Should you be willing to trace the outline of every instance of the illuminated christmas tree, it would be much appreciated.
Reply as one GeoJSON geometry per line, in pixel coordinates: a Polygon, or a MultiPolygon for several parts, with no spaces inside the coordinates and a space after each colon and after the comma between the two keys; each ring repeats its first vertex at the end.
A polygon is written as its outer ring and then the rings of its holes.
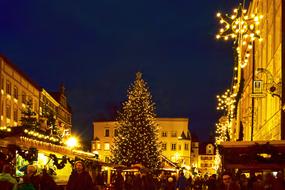
{"type": "Polygon", "coordinates": [[[123,103],[121,111],[119,111],[117,119],[118,123],[117,134],[114,140],[114,145],[111,150],[112,152],[112,159],[114,163],[130,166],[134,164],[140,164],[145,167],[154,169],[158,167],[160,163],[160,158],[161,152],[160,145],[158,142],[158,126],[155,120],[156,115],[155,112],[155,105],[153,101],[146,82],[142,78],[142,73],[138,72],[136,75],[136,79],[130,87],[128,91],[128,99],[123,103]]]}

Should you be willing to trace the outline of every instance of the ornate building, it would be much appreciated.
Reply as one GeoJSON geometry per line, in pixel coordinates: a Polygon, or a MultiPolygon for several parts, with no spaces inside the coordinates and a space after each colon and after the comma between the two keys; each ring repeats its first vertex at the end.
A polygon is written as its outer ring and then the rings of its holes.
{"type": "Polygon", "coordinates": [[[39,86],[28,77],[15,66],[4,57],[0,55],[0,63],[1,81],[0,86],[1,90],[0,99],[1,108],[0,106],[1,120],[1,126],[16,126],[20,125],[21,115],[21,110],[25,109],[29,100],[32,104],[32,110],[37,113],[39,112],[39,106],[40,90],[39,86]]]}
{"type": "MultiPolygon", "coordinates": [[[[162,144],[162,154],[168,159],[181,165],[185,165],[190,166],[191,139],[190,133],[188,129],[188,118],[158,118],[157,122],[159,126],[159,140],[162,144]]],[[[99,159],[108,162],[111,155],[110,148],[112,145],[114,136],[116,136],[116,127],[117,123],[112,121],[105,122],[93,122],[93,128],[94,132],[93,135],[92,148],[92,152],[98,153],[99,159]]]]}
{"type": "Polygon", "coordinates": [[[284,85],[285,69],[285,63],[283,58],[284,52],[284,37],[285,31],[284,26],[284,1],[280,0],[250,0],[248,4],[243,1],[231,16],[223,17],[221,13],[216,14],[223,26],[219,31],[216,39],[234,40],[235,53],[234,66],[234,75],[232,81],[232,86],[223,96],[217,96],[219,102],[218,106],[218,110],[226,111],[227,114],[222,117],[217,125],[217,132],[216,142],[219,146],[219,152],[223,158],[216,161],[222,161],[222,167],[225,169],[258,170],[277,170],[284,169],[284,163],[285,117],[284,113],[285,91],[284,85]]]}
{"type": "Polygon", "coordinates": [[[215,159],[215,155],[216,149],[214,144],[212,143],[200,143],[199,149],[198,164],[198,170],[202,175],[203,176],[207,174],[208,175],[210,175],[216,173],[215,169],[214,171],[215,159]]]}
{"type": "Polygon", "coordinates": [[[33,81],[25,74],[13,64],[9,60],[3,56],[0,56],[0,74],[1,79],[0,86],[1,91],[0,96],[0,112],[1,116],[0,125],[1,127],[14,126],[21,126],[21,121],[22,111],[26,109],[29,101],[31,104],[31,110],[36,113],[36,117],[40,122],[40,127],[45,130],[47,130],[47,120],[52,118],[47,117],[52,117],[55,126],[59,127],[60,132],[64,134],[70,134],[71,128],[71,110],[68,105],[63,86],[61,86],[59,92],[50,93],[33,81]]]}
{"type": "Polygon", "coordinates": [[[284,61],[281,56],[284,55],[284,50],[282,42],[283,33],[284,29],[282,29],[282,11],[284,7],[281,0],[253,0],[250,5],[250,12],[254,12],[260,15],[264,15],[264,19],[261,20],[259,28],[260,32],[260,36],[264,41],[254,43],[254,46],[250,53],[252,54],[249,64],[242,70],[243,78],[243,87],[241,99],[238,103],[239,121],[240,125],[237,131],[238,133],[242,127],[243,140],[284,140],[285,129],[283,128],[284,124],[284,112],[282,108],[284,101],[284,85],[282,85],[282,79],[284,75],[284,61]]]}
{"type": "Polygon", "coordinates": [[[284,115],[284,107],[285,91],[283,81],[285,70],[285,65],[283,57],[284,53],[284,41],[282,44],[284,33],[284,23],[282,26],[282,14],[284,7],[282,0],[251,0],[248,9],[243,17],[244,19],[251,18],[246,21],[246,25],[243,26],[244,30],[238,30],[245,33],[238,33],[241,37],[238,39],[237,48],[238,55],[234,71],[235,71],[232,89],[232,96],[236,99],[234,108],[229,124],[229,130],[230,140],[256,141],[259,140],[285,140],[284,115]],[[251,20],[256,22],[251,24],[251,20]]]}

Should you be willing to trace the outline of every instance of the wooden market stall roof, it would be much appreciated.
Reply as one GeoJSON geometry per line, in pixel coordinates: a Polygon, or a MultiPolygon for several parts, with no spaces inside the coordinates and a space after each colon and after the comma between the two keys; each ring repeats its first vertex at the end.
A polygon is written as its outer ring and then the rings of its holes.
{"type": "Polygon", "coordinates": [[[285,168],[285,141],[279,141],[276,140],[272,141],[249,141],[227,142],[223,142],[218,146],[219,152],[222,157],[222,164],[224,169],[260,170],[277,170],[285,168]]]}

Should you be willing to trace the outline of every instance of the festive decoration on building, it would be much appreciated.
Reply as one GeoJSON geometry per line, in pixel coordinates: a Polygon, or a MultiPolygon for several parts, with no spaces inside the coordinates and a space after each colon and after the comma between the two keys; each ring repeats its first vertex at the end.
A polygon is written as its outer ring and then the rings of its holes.
{"type": "Polygon", "coordinates": [[[33,107],[32,100],[28,100],[25,107],[22,111],[21,122],[23,127],[24,126],[25,126],[31,129],[35,129],[38,128],[39,125],[36,114],[33,110],[32,107],[33,107]]]}
{"type": "Polygon", "coordinates": [[[26,160],[30,163],[34,162],[32,161],[37,161],[38,155],[38,150],[36,148],[32,147],[31,147],[28,149],[23,149],[16,145],[10,144],[6,147],[8,147],[8,153],[6,154],[12,161],[15,157],[16,155],[16,153],[26,160]]]}
{"type": "Polygon", "coordinates": [[[17,147],[17,152],[19,155],[30,163],[34,162],[32,161],[37,161],[38,157],[38,150],[35,148],[30,148],[27,150],[22,150],[21,148],[17,147]]]}
{"type": "Polygon", "coordinates": [[[32,138],[40,140],[46,142],[50,142],[54,144],[62,144],[62,143],[59,138],[53,135],[49,135],[43,132],[44,131],[36,130],[32,130],[24,129],[24,133],[25,133],[27,137],[32,137],[32,138]]]}
{"type": "Polygon", "coordinates": [[[53,160],[53,164],[55,165],[57,169],[61,169],[65,167],[66,164],[68,159],[67,158],[66,156],[62,156],[62,157],[61,159],[57,158],[57,156],[53,154],[50,154],[49,157],[53,160]],[[61,162],[58,161],[61,160],[61,162]]]}
{"type": "Polygon", "coordinates": [[[250,52],[253,47],[253,42],[257,39],[262,42],[262,38],[260,36],[260,31],[258,27],[263,16],[255,13],[249,13],[249,11],[244,8],[244,3],[238,6],[238,8],[234,9],[233,13],[230,17],[227,13],[224,18],[221,13],[217,13],[217,17],[220,19],[220,23],[222,26],[219,31],[219,32],[216,36],[217,39],[222,39],[226,40],[233,39],[237,45],[236,50],[238,54],[238,62],[240,67],[242,68],[246,66],[249,60],[250,52]]]}
{"type": "Polygon", "coordinates": [[[219,173],[220,173],[221,169],[221,164],[222,164],[221,160],[221,156],[218,149],[216,149],[216,151],[214,163],[213,167],[216,172],[219,173]]]}
{"type": "Polygon", "coordinates": [[[118,135],[114,139],[114,145],[111,149],[113,162],[117,164],[121,164],[125,165],[130,166],[134,164],[141,164],[145,167],[150,168],[157,168],[160,163],[160,158],[161,152],[160,145],[158,142],[158,132],[157,125],[155,121],[155,105],[152,100],[152,98],[146,83],[142,78],[142,73],[138,72],[136,75],[136,79],[130,87],[128,91],[128,98],[123,104],[122,110],[118,114],[117,120],[119,124],[118,129],[118,135]]]}
{"type": "Polygon", "coordinates": [[[216,123],[216,135],[215,140],[216,144],[220,144],[222,142],[230,140],[229,134],[229,130],[230,124],[227,118],[226,117],[225,115],[224,117],[221,117],[220,121],[219,119],[219,123],[216,123]]]}
{"type": "Polygon", "coordinates": [[[218,104],[217,109],[218,110],[224,111],[230,118],[233,118],[234,116],[234,111],[236,107],[235,102],[236,104],[236,94],[234,93],[230,93],[232,92],[228,89],[223,95],[217,95],[218,104]]]}
{"type": "Polygon", "coordinates": [[[57,126],[56,117],[57,114],[56,111],[51,108],[46,104],[43,104],[42,107],[42,111],[40,115],[41,115],[40,120],[42,122],[45,129],[48,134],[55,136],[61,137],[63,135],[61,134],[60,133],[59,126],[57,126]]]}

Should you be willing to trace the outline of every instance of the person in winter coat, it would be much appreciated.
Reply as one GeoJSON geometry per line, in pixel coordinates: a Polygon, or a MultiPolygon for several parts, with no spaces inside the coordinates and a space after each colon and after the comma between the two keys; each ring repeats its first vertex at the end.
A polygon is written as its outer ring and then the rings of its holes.
{"type": "Polygon", "coordinates": [[[240,190],[240,188],[239,184],[232,180],[232,177],[230,173],[226,172],[225,171],[222,175],[222,182],[221,187],[217,188],[220,190],[240,190]]]}
{"type": "Polygon", "coordinates": [[[47,173],[46,169],[43,169],[42,171],[42,175],[40,179],[40,189],[43,190],[56,190],[57,188],[57,186],[55,182],[51,176],[47,173]]]}
{"type": "Polygon", "coordinates": [[[77,161],[74,166],[75,168],[72,172],[69,178],[67,185],[67,190],[88,190],[93,190],[94,188],[91,176],[89,174],[85,169],[84,163],[81,161],[77,161]]]}
{"type": "Polygon", "coordinates": [[[187,182],[186,177],[185,177],[183,172],[181,171],[178,179],[176,184],[176,188],[178,188],[180,190],[185,190],[187,185],[187,182]]]}
{"type": "Polygon", "coordinates": [[[124,180],[123,175],[122,177],[121,171],[118,171],[115,177],[114,186],[115,190],[123,190],[124,180]]]}
{"type": "Polygon", "coordinates": [[[23,177],[23,183],[19,185],[19,186],[18,190],[36,190],[31,181],[30,180],[29,175],[28,177],[27,175],[23,177]]]}
{"type": "Polygon", "coordinates": [[[40,190],[40,177],[37,173],[37,169],[35,165],[28,165],[27,168],[27,173],[28,181],[32,183],[32,184],[36,190],[40,190]]]}

